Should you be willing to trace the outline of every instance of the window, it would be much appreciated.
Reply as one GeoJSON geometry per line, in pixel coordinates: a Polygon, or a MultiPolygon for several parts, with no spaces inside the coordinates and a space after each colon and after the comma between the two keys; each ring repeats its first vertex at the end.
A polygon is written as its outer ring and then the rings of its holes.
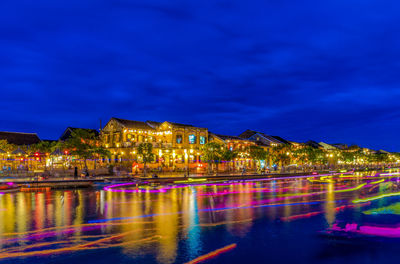
{"type": "Polygon", "coordinates": [[[200,144],[205,144],[206,142],[205,136],[200,136],[200,144]]]}
{"type": "Polygon", "coordinates": [[[178,144],[182,144],[182,135],[176,135],[176,143],[178,144]]]}
{"type": "Polygon", "coordinates": [[[195,144],[196,142],[196,136],[194,134],[190,134],[192,135],[189,135],[189,144],[195,144]]]}

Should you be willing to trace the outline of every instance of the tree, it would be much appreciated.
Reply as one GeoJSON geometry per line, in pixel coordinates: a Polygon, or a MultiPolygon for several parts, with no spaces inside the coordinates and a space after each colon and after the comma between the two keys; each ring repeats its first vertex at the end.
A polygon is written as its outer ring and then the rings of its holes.
{"type": "Polygon", "coordinates": [[[354,163],[355,157],[355,156],[354,152],[344,151],[342,153],[342,157],[345,163],[354,163]]]}
{"type": "Polygon", "coordinates": [[[35,152],[46,153],[50,153],[57,149],[58,143],[59,142],[53,141],[42,141],[38,143],[31,146],[31,149],[35,152]]]}
{"type": "Polygon", "coordinates": [[[261,167],[261,162],[262,160],[266,160],[268,155],[268,152],[263,149],[262,147],[256,146],[250,146],[248,149],[249,154],[252,159],[257,162],[257,168],[260,169],[261,167]]]}
{"type": "Polygon", "coordinates": [[[376,160],[379,164],[383,165],[382,164],[389,162],[389,155],[386,153],[377,153],[376,156],[376,160]]]}
{"type": "Polygon", "coordinates": [[[0,140],[0,149],[4,151],[9,152],[13,151],[16,147],[15,145],[8,143],[8,141],[6,140],[0,140]]]}
{"type": "Polygon", "coordinates": [[[212,164],[216,164],[217,172],[218,170],[218,164],[221,160],[221,152],[222,154],[224,148],[222,144],[215,142],[208,142],[203,146],[201,150],[203,154],[203,158],[209,165],[209,169],[210,167],[212,171],[212,164]]]}
{"type": "Polygon", "coordinates": [[[303,146],[293,151],[293,156],[295,157],[296,161],[302,165],[310,161],[310,158],[314,150],[315,149],[310,146],[303,146]]]}
{"type": "Polygon", "coordinates": [[[230,150],[229,148],[225,147],[221,150],[220,154],[220,158],[223,162],[224,161],[228,162],[228,170],[230,169],[230,165],[229,165],[231,161],[235,159],[238,155],[238,152],[235,150],[230,150]]]}
{"type": "Polygon", "coordinates": [[[322,165],[327,163],[328,161],[328,159],[325,152],[321,149],[313,149],[313,150],[310,154],[310,159],[311,163],[316,164],[322,165]]]}
{"type": "Polygon", "coordinates": [[[140,143],[137,150],[138,152],[138,156],[139,154],[142,158],[144,166],[144,176],[146,176],[146,164],[154,160],[153,147],[154,146],[150,143],[140,143]]]}
{"type": "Polygon", "coordinates": [[[83,129],[76,129],[71,132],[71,137],[66,140],[64,144],[64,148],[68,150],[71,155],[75,155],[84,160],[85,169],[87,166],[87,159],[90,159],[102,157],[110,157],[111,155],[108,150],[101,146],[101,143],[98,137],[96,137],[94,133],[83,129]]]}
{"type": "Polygon", "coordinates": [[[279,145],[274,147],[273,146],[271,154],[273,164],[277,164],[282,163],[280,164],[284,165],[290,162],[290,156],[286,153],[291,153],[292,149],[292,146],[287,144],[281,144],[279,145]]]}

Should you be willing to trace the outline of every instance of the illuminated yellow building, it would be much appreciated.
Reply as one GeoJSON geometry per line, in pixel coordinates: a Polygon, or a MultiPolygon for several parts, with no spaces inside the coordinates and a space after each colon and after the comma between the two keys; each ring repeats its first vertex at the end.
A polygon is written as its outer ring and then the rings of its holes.
{"type": "Polygon", "coordinates": [[[193,127],[195,126],[164,121],[166,122],[145,121],[147,122],[129,120],[117,118],[111,118],[101,132],[101,137],[105,147],[111,151],[112,155],[112,161],[126,165],[140,166],[141,162],[141,158],[137,153],[137,148],[139,144],[147,142],[152,144],[155,157],[154,161],[147,165],[151,168],[176,169],[197,168],[202,167],[200,147],[208,142],[208,132],[207,128],[193,127]]]}

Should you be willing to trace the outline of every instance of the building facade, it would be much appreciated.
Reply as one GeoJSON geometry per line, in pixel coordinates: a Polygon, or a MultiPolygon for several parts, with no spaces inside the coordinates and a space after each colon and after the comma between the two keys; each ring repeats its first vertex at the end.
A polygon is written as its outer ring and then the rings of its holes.
{"type": "Polygon", "coordinates": [[[222,169],[226,169],[226,167],[236,170],[240,171],[244,168],[254,169],[256,165],[249,155],[248,150],[249,146],[256,146],[256,141],[252,140],[245,139],[237,136],[232,136],[209,133],[209,138],[210,142],[216,142],[222,144],[226,147],[232,151],[237,151],[239,156],[232,161],[228,161],[231,165],[224,164],[222,169]]]}
{"type": "Polygon", "coordinates": [[[153,147],[154,160],[147,167],[168,170],[201,169],[203,166],[200,150],[202,146],[208,142],[208,132],[207,128],[202,128],[189,125],[165,121],[165,122],[146,121],[146,122],[122,119],[120,118],[111,118],[101,132],[101,138],[105,147],[109,149],[112,155],[110,162],[116,163],[120,163],[126,166],[132,165],[132,169],[134,170],[143,168],[141,157],[137,153],[138,146],[142,143],[151,143],[153,147]]]}

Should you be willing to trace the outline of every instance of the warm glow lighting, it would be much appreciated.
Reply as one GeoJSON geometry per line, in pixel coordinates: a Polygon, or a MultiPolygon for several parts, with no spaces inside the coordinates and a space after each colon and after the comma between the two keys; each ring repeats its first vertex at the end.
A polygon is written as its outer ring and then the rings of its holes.
{"type": "Polygon", "coordinates": [[[235,243],[230,245],[229,245],[211,252],[209,253],[196,258],[196,259],[190,261],[185,264],[195,264],[206,261],[207,260],[216,257],[221,254],[236,248],[237,245],[235,243]]]}

